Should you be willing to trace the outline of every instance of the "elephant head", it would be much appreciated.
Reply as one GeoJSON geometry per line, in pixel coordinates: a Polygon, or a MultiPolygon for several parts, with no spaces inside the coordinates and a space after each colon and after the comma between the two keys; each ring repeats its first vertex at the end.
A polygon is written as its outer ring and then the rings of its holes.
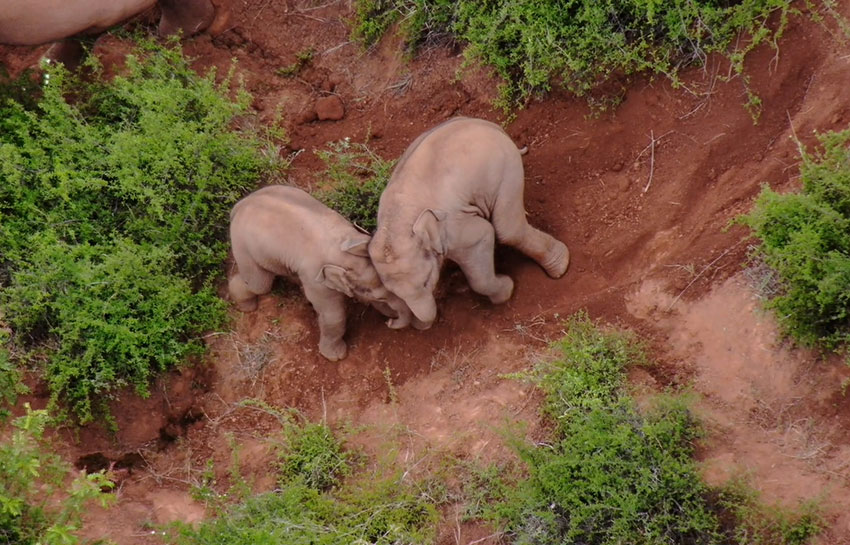
{"type": "Polygon", "coordinates": [[[384,286],[403,301],[412,313],[415,319],[414,326],[420,329],[426,329],[431,326],[436,318],[437,308],[434,293],[446,251],[444,221],[447,215],[440,210],[426,209],[419,214],[409,233],[397,233],[393,235],[386,229],[379,229],[369,247],[369,254],[379,277],[384,286]]]}
{"type": "Polygon", "coordinates": [[[358,234],[345,239],[341,245],[340,250],[360,259],[352,260],[347,267],[331,264],[324,265],[320,270],[316,280],[327,287],[372,306],[388,318],[387,325],[393,329],[401,329],[413,323],[417,325],[416,321],[405,302],[384,286],[375,268],[369,259],[368,247],[371,237],[364,234],[358,234]]]}

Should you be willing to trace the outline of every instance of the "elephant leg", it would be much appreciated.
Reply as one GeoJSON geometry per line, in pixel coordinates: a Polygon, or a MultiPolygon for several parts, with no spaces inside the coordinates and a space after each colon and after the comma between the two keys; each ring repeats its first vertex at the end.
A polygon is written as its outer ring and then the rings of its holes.
{"type": "Polygon", "coordinates": [[[473,216],[464,219],[455,226],[449,226],[453,233],[457,233],[447,257],[457,263],[466,277],[472,290],[488,297],[495,304],[503,303],[511,297],[514,285],[512,279],[508,276],[495,274],[494,261],[495,233],[493,226],[486,220],[477,216],[473,216]]]}
{"type": "Polygon", "coordinates": [[[238,271],[231,278],[228,285],[229,291],[238,309],[243,312],[250,312],[256,310],[258,303],[258,296],[270,292],[276,274],[259,266],[242,244],[234,244],[233,249],[234,260],[238,271]]]}
{"type": "Polygon", "coordinates": [[[188,37],[204,30],[211,25],[216,15],[216,9],[210,0],[159,0],[159,5],[162,13],[158,31],[161,36],[168,36],[182,30],[183,36],[188,37]]]}
{"type": "Polygon", "coordinates": [[[52,62],[57,62],[63,64],[67,70],[73,72],[78,68],[85,54],[84,48],[78,39],[70,38],[53,43],[44,54],[44,58],[52,62]]]}
{"type": "Polygon", "coordinates": [[[327,359],[331,361],[337,361],[346,357],[347,347],[343,339],[346,328],[346,296],[341,293],[328,289],[323,286],[302,282],[305,295],[316,311],[318,318],[320,336],[319,343],[319,352],[327,359]]]}
{"type": "Polygon", "coordinates": [[[569,264],[569,251],[564,243],[528,224],[524,207],[523,192],[523,173],[521,160],[518,155],[515,162],[511,161],[505,173],[505,178],[492,213],[492,222],[499,242],[513,247],[535,260],[546,272],[550,277],[559,278],[566,272],[569,264]]]}
{"type": "Polygon", "coordinates": [[[274,278],[274,274],[254,266],[246,266],[245,270],[241,270],[232,276],[228,285],[229,291],[238,309],[243,312],[251,312],[257,309],[258,305],[258,296],[270,292],[274,278]]]}

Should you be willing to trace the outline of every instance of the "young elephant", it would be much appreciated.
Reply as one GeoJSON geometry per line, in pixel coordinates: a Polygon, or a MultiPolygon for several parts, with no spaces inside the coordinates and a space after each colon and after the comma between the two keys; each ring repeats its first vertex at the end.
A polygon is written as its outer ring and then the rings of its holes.
{"type": "Polygon", "coordinates": [[[528,225],[523,201],[524,177],[521,154],[507,134],[497,125],[480,119],[453,118],[419,136],[402,155],[380,200],[378,214],[378,228],[369,247],[369,253],[384,285],[404,301],[416,317],[426,325],[433,323],[437,310],[433,294],[444,257],[459,264],[474,291],[489,297],[493,303],[503,303],[512,296],[513,282],[508,276],[494,274],[494,246],[496,241],[515,247],[539,263],[551,278],[559,278],[566,272],[569,262],[569,253],[565,244],[528,225]]]}
{"type": "MultiPolygon", "coordinates": [[[[157,4],[157,0],[3,0],[0,12],[0,43],[18,45],[38,45],[80,34],[99,33],[127,19],[145,11],[157,4]]],[[[222,8],[217,11],[217,4],[222,4],[222,0],[216,0],[215,4],[210,0],[159,0],[161,15],[159,30],[160,35],[174,34],[179,28],[187,37],[209,27],[217,16],[226,16],[226,10],[222,8]]]]}
{"type": "Polygon", "coordinates": [[[347,297],[353,297],[374,307],[390,318],[387,325],[393,329],[406,327],[411,322],[411,315],[405,304],[384,287],[368,257],[367,248],[370,238],[347,220],[300,189],[279,185],[262,188],[240,200],[231,211],[230,235],[233,252],[238,269],[229,282],[229,291],[238,308],[246,313],[257,309],[259,295],[270,292],[275,275],[295,276],[300,282],[305,294],[317,313],[320,331],[319,351],[327,360],[336,361],[345,357],[347,350],[343,337],[345,330],[347,297]]]}

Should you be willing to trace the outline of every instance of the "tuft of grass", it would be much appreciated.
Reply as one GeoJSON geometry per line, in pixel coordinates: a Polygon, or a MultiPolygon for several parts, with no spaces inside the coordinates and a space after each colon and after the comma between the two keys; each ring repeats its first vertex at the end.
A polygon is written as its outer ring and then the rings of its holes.
{"type": "Polygon", "coordinates": [[[724,511],[728,520],[726,531],[732,543],[743,545],[767,545],[771,544],[802,545],[808,543],[824,529],[826,523],[820,514],[817,501],[803,501],[795,510],[775,505],[767,505],[760,501],[759,494],[750,486],[745,478],[739,476],[734,478],[714,492],[715,503],[724,511]]]}
{"type": "Polygon", "coordinates": [[[750,227],[761,243],[751,254],[755,261],[764,263],[776,273],[776,289],[766,305],[773,310],[780,325],[786,332],[805,345],[835,349],[850,342],[850,130],[820,135],[822,150],[811,153],[800,145],[802,192],[794,194],[778,194],[765,185],[750,214],[739,217],[738,221],[750,227]]]}
{"type": "Polygon", "coordinates": [[[295,77],[297,75],[307,66],[311,63],[316,53],[315,49],[311,47],[299,51],[296,55],[296,60],[292,63],[276,70],[276,74],[282,77],[289,78],[295,77]]]}
{"type": "Polygon", "coordinates": [[[344,449],[326,424],[305,422],[301,425],[289,424],[284,427],[284,439],[278,448],[279,478],[282,485],[295,481],[301,482],[310,488],[325,491],[339,485],[342,478],[350,474],[353,455],[344,449]]]}
{"type": "Polygon", "coordinates": [[[352,143],[347,137],[345,139],[328,144],[328,149],[315,151],[317,155],[323,162],[326,168],[317,175],[321,185],[314,194],[316,198],[368,232],[373,232],[377,225],[377,212],[380,196],[387,184],[396,160],[384,160],[364,143],[352,143]]]}
{"type": "MultiPolygon", "coordinates": [[[[477,60],[493,68],[503,80],[499,104],[506,110],[523,103],[535,94],[549,91],[554,84],[599,104],[610,102],[593,96],[594,92],[606,87],[608,95],[622,94],[622,77],[641,72],[668,76],[678,86],[678,71],[689,65],[704,63],[709,54],[720,53],[728,57],[734,74],[741,76],[747,89],[744,60],[755,47],[767,43],[774,47],[786,28],[792,0],[756,0],[745,2],[716,2],[708,0],[620,0],[560,2],[542,2],[531,0],[494,1],[404,0],[357,0],[352,35],[367,45],[373,43],[395,25],[399,28],[410,49],[447,38],[464,44],[467,61],[477,60]],[[738,40],[742,32],[749,38],[738,40]]],[[[759,98],[749,91],[747,106],[756,116],[760,105],[759,98]]]]}
{"type": "Polygon", "coordinates": [[[223,324],[226,308],[213,289],[227,251],[226,232],[230,207],[262,177],[273,174],[279,166],[276,154],[267,154],[268,142],[251,130],[236,132],[232,129],[246,115],[251,97],[233,81],[231,72],[217,84],[214,70],[202,77],[194,72],[178,47],[143,42],[127,60],[127,72],[106,81],[94,56],[87,61],[92,77],[83,78],[51,65],[34,106],[12,93],[0,106],[0,314],[11,329],[10,351],[17,366],[30,365],[43,370],[50,388],[52,405],[67,408],[83,424],[106,412],[106,404],[116,389],[129,384],[141,395],[147,395],[150,377],[203,351],[202,333],[223,324]]]}
{"type": "Polygon", "coordinates": [[[625,382],[625,371],[628,366],[648,364],[644,348],[635,336],[629,332],[618,330],[604,330],[588,318],[587,312],[579,312],[565,321],[565,336],[551,344],[558,357],[550,361],[544,361],[537,365],[530,376],[546,394],[545,412],[557,422],[568,422],[571,414],[581,414],[589,410],[616,406],[622,396],[625,382]]]}

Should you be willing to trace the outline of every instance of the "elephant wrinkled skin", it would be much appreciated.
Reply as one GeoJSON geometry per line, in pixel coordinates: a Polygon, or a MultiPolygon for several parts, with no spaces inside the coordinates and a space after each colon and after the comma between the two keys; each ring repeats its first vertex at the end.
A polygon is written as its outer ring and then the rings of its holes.
{"type": "Polygon", "coordinates": [[[256,310],[259,295],[270,292],[275,275],[282,275],[297,278],[318,316],[320,332],[319,350],[322,355],[333,362],[345,358],[347,348],[343,338],[346,329],[346,297],[353,297],[374,307],[389,318],[388,326],[395,329],[405,327],[411,322],[412,316],[406,305],[383,286],[368,257],[367,248],[370,236],[359,231],[353,224],[300,189],[279,185],[262,188],[240,200],[231,211],[230,234],[233,254],[239,271],[229,280],[229,291],[238,309],[247,312],[256,310]]]}
{"type": "Polygon", "coordinates": [[[509,276],[494,274],[494,246],[496,241],[516,248],[536,261],[553,278],[561,277],[569,266],[569,253],[565,244],[528,224],[523,199],[524,177],[521,153],[509,137],[499,126],[484,120],[467,118],[453,118],[419,136],[402,155],[380,200],[376,232],[369,246],[369,253],[384,285],[403,300],[417,318],[428,327],[435,321],[437,310],[433,294],[444,258],[448,258],[459,265],[473,290],[490,298],[493,303],[503,303],[511,297],[514,283],[509,276]]]}

